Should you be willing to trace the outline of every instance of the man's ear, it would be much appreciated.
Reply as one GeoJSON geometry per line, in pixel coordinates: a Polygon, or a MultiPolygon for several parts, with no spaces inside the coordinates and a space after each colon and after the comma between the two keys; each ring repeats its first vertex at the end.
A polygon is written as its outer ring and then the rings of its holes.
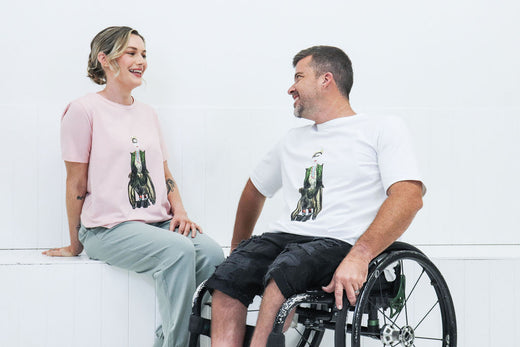
{"type": "Polygon", "coordinates": [[[325,87],[326,87],[334,80],[333,75],[331,72],[328,72],[322,75],[322,86],[325,87]]]}

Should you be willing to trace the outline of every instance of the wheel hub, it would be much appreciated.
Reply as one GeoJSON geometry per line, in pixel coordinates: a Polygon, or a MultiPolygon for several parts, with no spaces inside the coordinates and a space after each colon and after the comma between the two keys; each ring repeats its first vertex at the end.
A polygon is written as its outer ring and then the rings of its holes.
{"type": "Polygon", "coordinates": [[[413,327],[408,326],[406,326],[401,329],[400,334],[400,340],[403,345],[409,347],[414,345],[414,337],[415,339],[413,327]]]}
{"type": "Polygon", "coordinates": [[[414,341],[415,337],[413,328],[409,326],[405,326],[400,329],[398,327],[386,324],[382,327],[380,337],[384,345],[392,345],[397,342],[401,343],[403,346],[410,347],[414,345],[414,341]]]}

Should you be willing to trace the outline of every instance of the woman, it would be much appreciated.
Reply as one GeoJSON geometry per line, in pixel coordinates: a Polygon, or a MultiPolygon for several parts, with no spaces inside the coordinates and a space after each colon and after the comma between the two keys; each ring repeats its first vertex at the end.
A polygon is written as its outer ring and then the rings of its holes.
{"type": "Polygon", "coordinates": [[[157,332],[156,346],[187,346],[188,325],[192,296],[198,284],[209,277],[224,258],[220,246],[203,233],[199,226],[189,218],[183,206],[179,191],[167,164],[167,154],[155,111],[150,107],[135,100],[130,93],[141,84],[143,75],[147,67],[145,41],[137,31],[127,27],[109,27],[100,32],[92,41],[87,74],[95,83],[106,86],[101,92],[89,94],[70,103],[62,118],[61,138],[62,154],[67,171],[66,190],[66,202],[71,242],[70,246],[44,251],[48,256],[77,256],[84,248],[90,258],[104,261],[111,265],[141,273],[149,273],[155,280],[162,323],[157,332]]]}

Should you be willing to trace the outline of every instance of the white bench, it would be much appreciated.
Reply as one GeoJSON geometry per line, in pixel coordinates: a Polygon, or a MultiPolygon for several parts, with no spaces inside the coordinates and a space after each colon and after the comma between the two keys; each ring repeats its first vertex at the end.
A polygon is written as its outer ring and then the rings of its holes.
{"type": "MultiPolygon", "coordinates": [[[[41,255],[41,250],[0,250],[0,347],[15,347],[99,347],[145,347],[153,345],[155,327],[160,319],[156,309],[154,282],[148,277],[112,267],[101,262],[89,260],[85,255],[72,258],[52,258],[41,255]]],[[[460,346],[510,346],[512,337],[502,333],[504,321],[514,327],[519,326],[520,296],[520,245],[480,246],[423,246],[419,247],[433,259],[447,280],[456,306],[460,346]]]]}
{"type": "Polygon", "coordinates": [[[156,309],[155,290],[153,280],[145,276],[116,268],[97,261],[90,260],[86,255],[70,258],[55,258],[42,255],[40,250],[0,250],[0,346],[21,347],[64,346],[62,347],[81,346],[90,347],[101,346],[114,347],[133,346],[137,347],[152,346],[156,324],[160,319],[156,309]]]}

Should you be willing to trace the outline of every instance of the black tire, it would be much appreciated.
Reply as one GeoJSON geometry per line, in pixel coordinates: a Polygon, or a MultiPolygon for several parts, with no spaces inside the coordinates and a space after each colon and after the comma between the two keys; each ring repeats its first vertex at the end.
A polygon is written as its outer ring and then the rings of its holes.
{"type": "Polygon", "coordinates": [[[422,253],[409,250],[391,252],[380,256],[373,261],[371,267],[367,281],[358,298],[352,319],[351,342],[351,347],[370,346],[384,346],[384,341],[390,346],[439,347],[455,347],[457,343],[457,332],[455,312],[453,302],[447,285],[442,275],[432,262],[422,253]],[[388,298],[394,295],[385,293],[396,293],[399,279],[404,274],[405,287],[402,308],[393,311],[388,305],[388,298]],[[397,277],[395,281],[385,280],[384,269],[392,270],[397,277]],[[372,309],[372,317],[370,327],[368,325],[368,312],[372,309]],[[373,343],[364,342],[369,340],[373,343]]]}

